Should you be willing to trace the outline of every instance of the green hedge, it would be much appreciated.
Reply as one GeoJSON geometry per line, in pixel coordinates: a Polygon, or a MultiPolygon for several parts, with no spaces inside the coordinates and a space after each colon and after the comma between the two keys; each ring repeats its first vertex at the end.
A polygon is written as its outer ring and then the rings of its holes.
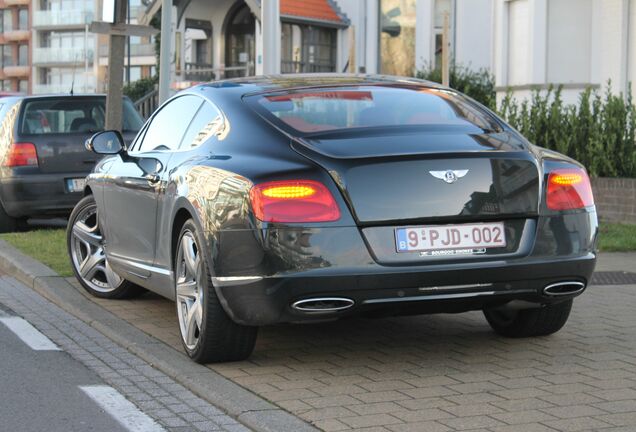
{"type": "MultiPolygon", "coordinates": [[[[450,86],[480,102],[496,112],[505,120],[533,143],[571,156],[585,165],[592,176],[611,177],[636,177],[636,111],[631,94],[612,94],[610,81],[604,94],[590,88],[581,93],[578,104],[574,105],[565,104],[562,99],[562,89],[552,87],[545,91],[534,90],[530,99],[518,102],[509,91],[497,107],[494,77],[486,70],[474,71],[460,65],[452,65],[450,71],[450,86]]],[[[417,73],[417,77],[441,83],[441,71],[432,69],[428,69],[417,73]]]]}
{"type": "Polygon", "coordinates": [[[158,75],[150,78],[143,78],[127,84],[123,88],[123,93],[127,96],[134,102],[138,100],[149,92],[154,89],[158,82],[158,75]]]}
{"type": "Polygon", "coordinates": [[[630,93],[625,97],[621,94],[612,94],[610,82],[604,95],[589,88],[580,94],[578,105],[564,105],[561,95],[561,88],[551,88],[545,92],[534,91],[531,98],[520,103],[508,93],[498,108],[499,114],[531,142],[570,156],[584,164],[592,176],[607,177],[636,177],[636,110],[630,93]]]}

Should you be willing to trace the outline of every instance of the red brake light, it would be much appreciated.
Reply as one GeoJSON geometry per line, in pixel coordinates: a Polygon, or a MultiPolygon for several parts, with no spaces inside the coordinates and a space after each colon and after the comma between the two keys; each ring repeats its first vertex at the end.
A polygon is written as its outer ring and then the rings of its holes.
{"type": "Polygon", "coordinates": [[[583,169],[575,168],[570,169],[557,169],[549,174],[546,197],[547,207],[552,210],[561,210],[578,209],[594,205],[593,195],[591,185],[588,177],[586,173],[583,169]]]}
{"type": "Polygon", "coordinates": [[[38,161],[36,149],[34,143],[13,143],[10,147],[3,165],[7,167],[30,166],[38,166],[38,161]]]}
{"type": "Polygon", "coordinates": [[[340,218],[340,210],[331,193],[323,184],[310,180],[287,180],[263,183],[253,186],[250,192],[250,198],[255,215],[260,220],[266,222],[298,223],[303,222],[326,222],[335,221],[340,218]]]}

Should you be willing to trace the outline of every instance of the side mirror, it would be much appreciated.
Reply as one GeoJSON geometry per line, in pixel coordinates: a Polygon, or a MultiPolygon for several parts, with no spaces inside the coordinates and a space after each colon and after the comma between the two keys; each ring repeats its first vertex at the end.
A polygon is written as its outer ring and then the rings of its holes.
{"type": "Polygon", "coordinates": [[[102,131],[95,134],[86,141],[85,145],[88,150],[98,154],[109,155],[118,154],[124,152],[126,149],[125,143],[120,132],[113,130],[109,130],[105,131],[102,131]]]}

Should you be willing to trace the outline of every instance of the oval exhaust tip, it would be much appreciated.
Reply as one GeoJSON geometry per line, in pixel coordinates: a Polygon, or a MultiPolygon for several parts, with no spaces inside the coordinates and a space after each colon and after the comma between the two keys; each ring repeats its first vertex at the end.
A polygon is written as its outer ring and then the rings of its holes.
{"type": "Polygon", "coordinates": [[[293,303],[292,308],[299,311],[309,313],[317,313],[336,312],[351,308],[356,303],[352,300],[347,298],[329,297],[323,298],[315,298],[300,300],[293,303]]]}
{"type": "Polygon", "coordinates": [[[584,283],[577,281],[566,281],[550,284],[543,288],[543,294],[550,296],[561,296],[572,295],[580,293],[587,287],[584,283]]]}

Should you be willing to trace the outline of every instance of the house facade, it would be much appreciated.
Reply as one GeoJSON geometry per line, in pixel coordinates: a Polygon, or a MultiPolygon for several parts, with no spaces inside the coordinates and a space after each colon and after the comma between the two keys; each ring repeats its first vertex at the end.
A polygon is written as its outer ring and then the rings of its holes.
{"type": "MultiPolygon", "coordinates": [[[[280,45],[276,47],[278,73],[342,72],[360,72],[412,76],[425,67],[435,67],[440,61],[444,14],[448,12],[450,24],[450,50],[456,62],[468,65],[475,69],[492,67],[493,40],[492,36],[493,0],[279,0],[279,23],[280,45]]],[[[263,41],[261,29],[261,8],[269,5],[267,0],[173,0],[171,84],[175,90],[201,81],[263,73],[263,41]]],[[[149,5],[141,22],[146,22],[160,10],[162,0],[156,0],[149,5]]]]}
{"type": "Polygon", "coordinates": [[[611,79],[612,91],[625,93],[630,89],[636,93],[636,0],[495,0],[493,14],[494,34],[493,69],[500,99],[507,91],[511,91],[517,99],[529,98],[533,89],[547,89],[550,84],[563,86],[563,97],[566,103],[577,103],[580,92],[588,87],[603,89],[611,79]]]}

